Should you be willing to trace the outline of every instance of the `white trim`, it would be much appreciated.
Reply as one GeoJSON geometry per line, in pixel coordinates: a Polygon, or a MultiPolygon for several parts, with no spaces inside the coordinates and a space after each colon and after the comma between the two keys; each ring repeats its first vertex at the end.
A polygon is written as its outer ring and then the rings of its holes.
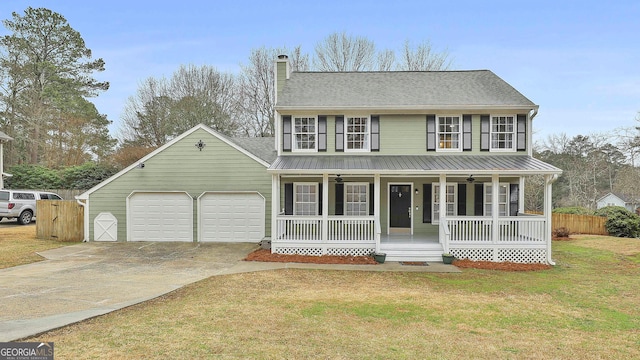
{"type": "Polygon", "coordinates": [[[537,169],[521,170],[480,170],[476,169],[458,170],[436,169],[438,170],[421,170],[417,169],[405,170],[390,170],[368,169],[288,169],[284,170],[278,169],[268,169],[267,172],[288,175],[320,175],[325,172],[330,173],[357,175],[371,175],[375,173],[386,176],[390,175],[405,176],[438,176],[445,171],[448,176],[461,176],[468,177],[471,171],[475,177],[482,176],[489,176],[497,172],[502,176],[520,176],[529,175],[562,174],[562,170],[541,170],[537,169]]]}
{"type": "Polygon", "coordinates": [[[353,152],[351,153],[364,152],[371,152],[371,120],[369,115],[344,115],[343,134],[344,141],[343,146],[344,152],[346,153],[353,152]],[[349,119],[353,119],[355,118],[362,119],[366,119],[366,131],[365,135],[364,140],[366,144],[366,148],[356,149],[348,149],[348,126],[349,119]]]}
{"type": "MultiPolygon", "coordinates": [[[[391,229],[390,224],[390,209],[391,195],[390,186],[403,186],[410,185],[410,193],[411,203],[410,210],[411,208],[410,219],[410,234],[413,235],[414,227],[414,182],[388,182],[386,192],[387,190],[387,234],[389,234],[391,229]]],[[[401,227],[397,229],[402,229],[401,227]]]]}
{"type": "MultiPolygon", "coordinates": [[[[129,242],[131,241],[131,218],[132,214],[130,210],[130,199],[136,194],[141,194],[145,193],[147,194],[156,193],[161,194],[172,193],[184,194],[191,199],[191,203],[193,204],[193,199],[189,193],[185,191],[151,191],[137,190],[133,190],[126,198],[125,212],[126,224],[126,241],[129,242]]],[[[193,223],[193,211],[191,211],[190,216],[191,225],[193,223]]],[[[193,230],[190,233],[190,242],[193,242],[193,230]]],[[[88,218],[86,216],[85,220],[86,222],[88,218]]]]}
{"type": "Polygon", "coordinates": [[[517,115],[513,114],[490,114],[489,117],[489,152],[517,152],[517,126],[518,122],[517,119],[517,115]],[[494,122],[494,117],[512,118],[512,132],[494,132],[493,128],[494,122]],[[494,147],[493,136],[495,134],[511,134],[511,148],[504,148],[494,147]]]}
{"type": "Polygon", "coordinates": [[[463,132],[462,130],[463,126],[463,119],[462,115],[454,114],[441,114],[436,116],[435,122],[436,130],[436,152],[450,153],[453,152],[462,152],[463,132]],[[440,122],[441,118],[444,118],[446,122],[446,118],[457,118],[458,122],[458,132],[452,132],[440,133],[440,122]],[[441,142],[440,137],[441,134],[455,134],[459,137],[457,139],[458,147],[454,148],[444,148],[440,147],[441,142]]]}
{"type": "Polygon", "coordinates": [[[343,112],[348,111],[359,112],[364,111],[376,114],[380,112],[389,111],[389,114],[393,113],[396,114],[400,111],[414,111],[418,114],[432,114],[434,111],[449,110],[469,112],[481,111],[485,113],[489,110],[509,110],[522,111],[526,112],[532,110],[537,110],[540,105],[502,105],[490,104],[486,105],[412,105],[404,106],[400,105],[386,106],[381,106],[377,105],[373,106],[275,106],[276,111],[300,111],[321,110],[321,112],[334,111],[325,115],[331,115],[335,114],[340,115],[342,114],[333,112],[343,112]]]}
{"type": "MultiPolygon", "coordinates": [[[[89,195],[100,189],[131,170],[137,169],[140,163],[144,163],[169,147],[180,141],[198,130],[204,130],[233,148],[237,150],[267,168],[271,165],[238,145],[234,143],[216,131],[203,124],[199,124],[175,138],[129,166],[85,192],[75,197],[77,199],[88,199],[89,195]]],[[[195,147],[193,151],[197,151],[195,147]]]]}
{"type": "MultiPolygon", "coordinates": [[[[260,196],[263,200],[264,204],[265,218],[266,216],[266,199],[264,195],[257,191],[205,191],[198,196],[196,201],[197,203],[197,227],[196,225],[197,231],[197,242],[202,242],[202,228],[201,213],[202,215],[201,206],[201,200],[205,195],[212,194],[256,194],[260,196]]],[[[265,219],[262,219],[263,225],[264,226],[265,219]]],[[[266,229],[264,229],[266,233],[266,229]]]]}
{"type": "MultiPolygon", "coordinates": [[[[318,120],[317,116],[313,115],[292,115],[291,128],[291,137],[292,141],[291,152],[302,153],[314,153],[318,151],[318,120]],[[315,145],[313,149],[298,149],[297,147],[298,143],[296,137],[297,134],[295,130],[296,126],[295,121],[298,119],[313,119],[314,123],[314,130],[313,134],[315,137],[314,143],[315,145]]],[[[299,133],[302,134],[312,134],[309,132],[305,133],[299,133]]]]}

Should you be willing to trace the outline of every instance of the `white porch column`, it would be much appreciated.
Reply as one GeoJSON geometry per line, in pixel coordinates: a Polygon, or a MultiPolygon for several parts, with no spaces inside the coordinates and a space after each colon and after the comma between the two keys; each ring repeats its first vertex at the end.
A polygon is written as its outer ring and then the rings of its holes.
{"type": "Polygon", "coordinates": [[[518,212],[520,213],[524,213],[526,209],[525,206],[525,179],[522,175],[519,179],[519,188],[518,193],[519,191],[518,208],[518,212]]]}
{"type": "Polygon", "coordinates": [[[374,220],[375,242],[375,249],[376,253],[380,253],[380,235],[381,231],[380,216],[381,195],[380,178],[380,174],[375,174],[374,177],[374,220]]]}
{"type": "Polygon", "coordinates": [[[271,248],[273,253],[273,242],[276,241],[279,235],[277,225],[277,217],[281,211],[279,210],[280,204],[280,174],[272,174],[272,182],[271,205],[271,238],[272,244],[271,248]]]}
{"type": "Polygon", "coordinates": [[[558,177],[557,175],[545,175],[544,200],[543,212],[545,219],[545,237],[547,244],[547,260],[550,265],[555,265],[551,257],[552,253],[552,247],[551,249],[552,239],[552,185],[558,177]]]}
{"type": "MultiPolygon", "coordinates": [[[[499,228],[498,224],[499,212],[499,174],[492,174],[492,197],[491,201],[492,213],[492,243],[497,244],[498,240],[499,228]]],[[[493,252],[493,261],[498,261],[498,252],[496,247],[494,247],[493,252]]]]}
{"type": "Polygon", "coordinates": [[[321,228],[322,236],[322,254],[327,254],[328,233],[329,199],[329,180],[328,173],[323,173],[323,178],[322,209],[322,230],[321,228]]]}
{"type": "MultiPolygon", "coordinates": [[[[438,221],[440,222],[446,219],[446,213],[447,215],[446,206],[446,187],[447,185],[446,174],[440,174],[439,179],[439,196],[438,194],[439,200],[439,217],[438,221]]],[[[439,225],[439,241],[443,244],[443,239],[446,240],[445,234],[440,231],[441,227],[439,225]]],[[[448,251],[449,245],[448,243],[443,245],[444,251],[448,251]]]]}

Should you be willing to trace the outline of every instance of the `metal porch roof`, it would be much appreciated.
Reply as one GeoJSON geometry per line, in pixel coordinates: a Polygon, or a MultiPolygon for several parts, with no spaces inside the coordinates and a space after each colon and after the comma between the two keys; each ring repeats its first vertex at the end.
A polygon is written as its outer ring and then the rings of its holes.
{"type": "Polygon", "coordinates": [[[292,155],[278,157],[269,168],[270,172],[280,173],[317,174],[325,172],[343,174],[369,174],[373,173],[388,174],[405,174],[430,175],[443,173],[452,174],[529,174],[561,174],[563,170],[527,155],[402,155],[398,156],[368,155],[310,155],[300,156],[292,155]]]}

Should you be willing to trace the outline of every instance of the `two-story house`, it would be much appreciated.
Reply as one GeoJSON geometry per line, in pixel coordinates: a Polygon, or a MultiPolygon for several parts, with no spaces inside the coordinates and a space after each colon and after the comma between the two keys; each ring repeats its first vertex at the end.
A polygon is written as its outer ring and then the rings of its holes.
{"type": "Polygon", "coordinates": [[[539,107],[490,71],[398,72],[366,72],[352,73],[290,72],[286,55],[275,60],[277,97],[275,138],[229,138],[204,125],[196,126],[76,198],[84,207],[85,241],[257,242],[270,239],[273,253],[360,255],[384,251],[388,260],[439,261],[443,253],[477,260],[551,263],[551,184],[562,171],[532,157],[532,121],[539,107]],[[524,215],[523,203],[526,176],[544,174],[545,215],[524,215]]]}
{"type": "Polygon", "coordinates": [[[490,71],[370,72],[290,72],[288,58],[283,55],[276,60],[276,142],[277,158],[267,170],[272,176],[271,240],[273,253],[364,255],[374,252],[385,252],[388,260],[435,261],[446,251],[458,257],[478,260],[551,263],[551,186],[562,170],[532,157],[532,121],[539,107],[490,71]],[[523,214],[525,177],[541,173],[545,178],[545,210],[543,216],[523,214]]]}

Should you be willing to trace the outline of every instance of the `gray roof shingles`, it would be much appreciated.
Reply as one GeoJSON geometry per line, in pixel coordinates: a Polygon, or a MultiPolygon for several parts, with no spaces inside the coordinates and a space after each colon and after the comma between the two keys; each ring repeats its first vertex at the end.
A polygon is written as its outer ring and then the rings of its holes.
{"type": "Polygon", "coordinates": [[[272,164],[277,157],[275,146],[275,141],[274,137],[255,137],[251,138],[243,137],[236,137],[228,139],[252,154],[270,164],[272,164]]]}
{"type": "Polygon", "coordinates": [[[356,108],[421,108],[452,107],[456,106],[535,107],[535,104],[502,79],[489,70],[472,70],[474,71],[384,72],[292,72],[278,97],[277,108],[315,107],[356,108]]]}

